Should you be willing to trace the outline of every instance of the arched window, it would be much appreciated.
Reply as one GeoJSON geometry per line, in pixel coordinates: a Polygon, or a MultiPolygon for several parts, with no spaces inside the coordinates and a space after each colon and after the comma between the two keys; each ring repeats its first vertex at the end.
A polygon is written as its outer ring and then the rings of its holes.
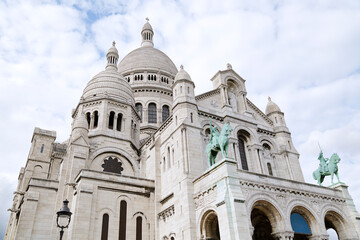
{"type": "Polygon", "coordinates": [[[127,202],[123,200],[122,200],[120,204],[120,213],[119,230],[119,240],[126,240],[126,227],[127,209],[127,202]]]}
{"type": "Polygon", "coordinates": [[[149,74],[147,78],[148,78],[149,81],[151,78],[149,74]]]}
{"type": "Polygon", "coordinates": [[[109,116],[108,127],[109,129],[113,129],[114,125],[114,122],[115,112],[111,111],[109,116]]]}
{"type": "Polygon", "coordinates": [[[273,176],[272,168],[270,163],[267,163],[267,166],[269,175],[273,176]]]}
{"type": "Polygon", "coordinates": [[[44,148],[44,144],[42,144],[41,148],[40,153],[43,153],[44,148]]]}
{"type": "Polygon", "coordinates": [[[167,170],[166,169],[166,160],[164,156],[163,158],[163,171],[167,170]]]}
{"type": "Polygon", "coordinates": [[[140,122],[142,122],[142,104],[140,103],[136,103],[135,106],[136,110],[140,117],[140,122]]]}
{"type": "Polygon", "coordinates": [[[150,103],[148,106],[148,123],[157,123],[157,113],[156,104],[154,103],[150,103]]]}
{"type": "Polygon", "coordinates": [[[162,122],[165,122],[169,116],[169,106],[167,105],[163,105],[162,110],[162,122]]]}
{"type": "Polygon", "coordinates": [[[240,157],[240,159],[243,171],[244,170],[249,170],[248,167],[246,155],[246,151],[245,144],[247,140],[250,135],[247,131],[243,130],[240,130],[238,133],[238,145],[240,157]]]}
{"type": "Polygon", "coordinates": [[[102,223],[101,240],[108,240],[108,236],[109,220],[109,216],[108,214],[104,214],[103,216],[102,223]]]}
{"type": "Polygon", "coordinates": [[[88,128],[90,128],[91,116],[90,112],[88,112],[86,113],[86,117],[88,124],[88,128]]]}
{"type": "Polygon", "coordinates": [[[94,114],[94,128],[97,128],[98,124],[98,120],[99,116],[98,115],[98,111],[95,111],[94,114]]]}
{"type": "Polygon", "coordinates": [[[190,118],[192,124],[193,122],[193,113],[190,113],[190,118]]]}
{"type": "Polygon", "coordinates": [[[291,223],[292,228],[295,234],[295,236],[299,234],[303,234],[310,235],[311,233],[311,231],[307,221],[305,219],[301,214],[294,212],[293,212],[290,217],[291,223]]]}
{"type": "Polygon", "coordinates": [[[138,216],[136,219],[136,240],[142,240],[142,217],[138,216]]]}
{"type": "Polygon", "coordinates": [[[117,116],[117,122],[116,129],[117,131],[121,131],[122,118],[122,114],[119,113],[117,116]]]}

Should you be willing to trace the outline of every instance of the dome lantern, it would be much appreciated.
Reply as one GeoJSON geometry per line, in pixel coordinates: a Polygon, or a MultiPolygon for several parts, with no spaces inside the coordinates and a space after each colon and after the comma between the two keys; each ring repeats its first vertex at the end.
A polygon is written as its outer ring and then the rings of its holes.
{"type": "Polygon", "coordinates": [[[113,41],[112,46],[108,51],[107,55],[106,53],[107,60],[107,64],[106,69],[112,69],[117,70],[117,62],[119,57],[118,52],[118,51],[115,46],[115,41],[113,41]]]}
{"type": "Polygon", "coordinates": [[[146,18],[147,22],[144,25],[141,32],[142,38],[142,42],[141,46],[144,47],[152,47],[154,46],[153,41],[153,37],[154,33],[152,27],[149,22],[149,18],[146,18]]]}

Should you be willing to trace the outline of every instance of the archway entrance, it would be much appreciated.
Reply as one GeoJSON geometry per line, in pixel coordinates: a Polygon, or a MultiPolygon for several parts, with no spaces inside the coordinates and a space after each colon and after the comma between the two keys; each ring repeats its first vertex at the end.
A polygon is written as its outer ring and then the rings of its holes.
{"type": "Polygon", "coordinates": [[[331,238],[329,239],[348,239],[352,238],[351,233],[347,229],[351,229],[345,225],[347,225],[343,217],[339,214],[334,211],[328,211],[325,216],[325,226],[331,238]]]}
{"type": "Polygon", "coordinates": [[[204,214],[204,215],[201,222],[201,231],[202,239],[211,240],[220,240],[220,234],[218,220],[217,213],[216,215],[215,211],[209,211],[204,214]]]}
{"type": "Polygon", "coordinates": [[[272,227],[270,221],[266,215],[265,214],[265,213],[260,210],[256,208],[252,210],[251,215],[251,219],[252,225],[254,228],[253,236],[252,240],[274,240],[274,239],[271,234],[272,232],[272,227]]]}

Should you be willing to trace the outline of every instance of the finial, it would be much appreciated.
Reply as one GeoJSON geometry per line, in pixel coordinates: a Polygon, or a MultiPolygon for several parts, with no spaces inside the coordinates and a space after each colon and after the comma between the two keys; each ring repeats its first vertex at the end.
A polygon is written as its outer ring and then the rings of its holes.
{"type": "Polygon", "coordinates": [[[147,21],[149,21],[149,18],[147,17],[144,19],[147,21]]]}
{"type": "Polygon", "coordinates": [[[180,67],[181,70],[184,70],[184,68],[182,64],[180,67]]]}
{"type": "Polygon", "coordinates": [[[112,43],[113,48],[114,47],[115,47],[116,42],[114,40],[112,43]]]}
{"type": "Polygon", "coordinates": [[[229,63],[227,63],[227,68],[228,70],[232,69],[232,65],[229,63]]]}
{"type": "Polygon", "coordinates": [[[268,97],[268,101],[270,102],[271,101],[271,97],[269,95],[268,97]]]}

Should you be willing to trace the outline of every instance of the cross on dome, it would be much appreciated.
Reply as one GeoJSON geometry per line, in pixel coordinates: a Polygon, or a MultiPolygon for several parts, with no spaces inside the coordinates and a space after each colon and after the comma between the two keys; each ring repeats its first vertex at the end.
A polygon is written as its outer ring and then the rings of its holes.
{"type": "Polygon", "coordinates": [[[180,67],[181,70],[184,70],[184,68],[182,64],[180,67]]]}
{"type": "Polygon", "coordinates": [[[112,43],[113,48],[114,47],[115,47],[116,42],[114,40],[112,43]]]}
{"type": "Polygon", "coordinates": [[[149,18],[147,17],[144,19],[147,21],[149,21],[149,18]]]}
{"type": "Polygon", "coordinates": [[[269,95],[268,97],[268,101],[270,102],[271,101],[271,97],[269,95]]]}

